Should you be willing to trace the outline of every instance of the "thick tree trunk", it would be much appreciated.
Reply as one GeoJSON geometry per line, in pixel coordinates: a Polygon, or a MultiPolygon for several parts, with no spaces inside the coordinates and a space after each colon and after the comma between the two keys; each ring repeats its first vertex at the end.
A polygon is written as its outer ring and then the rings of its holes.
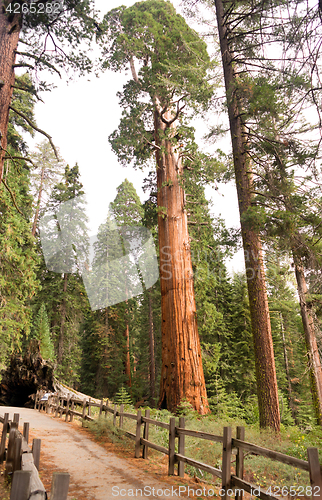
{"type": "Polygon", "coordinates": [[[150,382],[150,396],[154,401],[155,395],[155,360],[154,337],[154,325],[153,321],[152,298],[152,292],[150,288],[148,292],[149,316],[149,360],[150,382]]]}
{"type": "Polygon", "coordinates": [[[61,317],[60,330],[58,342],[58,349],[57,360],[58,364],[62,364],[63,357],[64,339],[65,328],[66,312],[66,295],[67,291],[68,275],[66,272],[64,275],[63,298],[61,306],[61,317]]]}
{"type": "Polygon", "coordinates": [[[296,252],[293,248],[293,256],[300,306],[307,354],[310,377],[312,397],[317,424],[322,426],[322,374],[320,358],[317,345],[313,317],[311,311],[311,306],[307,302],[308,291],[307,287],[302,263],[300,257],[296,255],[296,252]]]}
{"type": "Polygon", "coordinates": [[[259,235],[244,222],[244,214],[251,206],[253,188],[249,162],[247,154],[247,140],[242,121],[235,89],[237,81],[232,64],[232,55],[228,44],[222,0],[215,0],[218,26],[228,107],[234,162],[235,173],[245,259],[252,328],[255,352],[256,375],[260,420],[260,427],[270,427],[279,432],[280,424],[279,407],[276,374],[267,295],[261,245],[259,235]]]}
{"type": "Polygon", "coordinates": [[[205,414],[209,412],[201,355],[201,350],[197,324],[190,245],[187,221],[187,215],[184,205],[184,191],[181,184],[182,164],[179,154],[175,149],[171,139],[175,134],[175,122],[169,124],[173,119],[173,112],[169,111],[162,113],[162,107],[155,103],[155,134],[157,169],[157,185],[158,191],[157,200],[159,212],[158,221],[160,258],[161,302],[162,326],[162,362],[159,406],[174,411],[183,399],[187,399],[200,414],[205,414]],[[167,124],[162,120],[168,120],[167,124]]]}
{"type": "Polygon", "coordinates": [[[5,12],[5,5],[8,3],[0,0],[0,136],[1,143],[0,154],[0,187],[2,182],[5,151],[7,147],[7,133],[9,117],[9,108],[11,103],[14,83],[15,79],[14,67],[16,54],[16,50],[18,45],[20,28],[20,15],[18,14],[8,16],[5,12]]]}

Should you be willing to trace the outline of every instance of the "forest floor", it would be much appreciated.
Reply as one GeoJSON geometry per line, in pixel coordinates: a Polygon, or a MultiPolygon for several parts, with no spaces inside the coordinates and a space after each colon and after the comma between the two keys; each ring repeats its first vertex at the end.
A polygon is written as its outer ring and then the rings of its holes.
{"type": "MultiPolygon", "coordinates": [[[[20,426],[25,422],[30,422],[30,441],[34,438],[42,439],[41,446],[40,477],[47,491],[50,492],[52,473],[56,471],[70,473],[69,500],[110,500],[120,497],[126,500],[134,497],[139,498],[151,498],[159,500],[178,498],[207,498],[197,493],[206,485],[201,484],[199,479],[186,477],[182,478],[167,475],[167,456],[162,460],[146,460],[134,458],[133,441],[130,448],[125,445],[119,446],[105,438],[99,441],[86,429],[82,428],[81,422],[76,420],[71,423],[66,423],[61,419],[25,408],[16,408],[0,407],[0,415],[9,412],[12,419],[13,413],[20,413],[20,426]],[[179,496],[179,486],[181,486],[181,493],[179,496]],[[190,495],[186,493],[190,487],[190,495]]],[[[0,487],[0,500],[9,500],[8,492],[4,489],[3,474],[1,474],[0,487]]]]}

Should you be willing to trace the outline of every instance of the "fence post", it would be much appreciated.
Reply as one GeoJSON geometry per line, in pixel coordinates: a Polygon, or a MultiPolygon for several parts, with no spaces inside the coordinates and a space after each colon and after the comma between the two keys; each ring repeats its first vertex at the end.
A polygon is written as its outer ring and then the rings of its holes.
{"type": "Polygon", "coordinates": [[[15,471],[13,476],[12,487],[11,486],[10,500],[29,500],[30,490],[31,471],[15,471]]]}
{"type": "Polygon", "coordinates": [[[15,472],[17,470],[21,470],[21,455],[22,439],[21,437],[17,437],[15,438],[14,447],[13,468],[13,472],[15,472]]]}
{"type": "Polygon", "coordinates": [[[116,418],[117,410],[117,406],[118,405],[114,404],[114,408],[113,419],[113,426],[116,426],[116,418]]]}
{"type": "Polygon", "coordinates": [[[33,457],[35,466],[39,471],[40,458],[41,440],[42,439],[33,439],[32,450],[33,457]]]}
{"type": "Polygon", "coordinates": [[[315,499],[315,498],[320,499],[322,498],[322,482],[321,471],[319,462],[318,449],[312,447],[307,449],[308,462],[309,464],[310,483],[313,490],[314,488],[318,491],[318,495],[314,495],[314,490],[312,493],[312,498],[315,499]]]}
{"type": "Polygon", "coordinates": [[[7,453],[5,471],[5,477],[6,477],[11,473],[13,469],[14,451],[15,440],[17,427],[17,423],[12,421],[9,436],[7,453]]]}
{"type": "Polygon", "coordinates": [[[137,415],[136,435],[135,442],[135,458],[140,458],[140,451],[141,433],[141,427],[142,423],[141,414],[141,410],[138,410],[137,415]]]}
{"type": "MultiPolygon", "coordinates": [[[[243,479],[244,471],[244,453],[242,449],[241,448],[237,448],[236,463],[236,477],[243,479]]],[[[242,440],[242,442],[245,438],[245,428],[241,426],[237,426],[236,437],[238,440],[242,440]]],[[[243,498],[243,491],[239,489],[235,496],[235,500],[242,500],[243,498]]]]}
{"type": "Polygon", "coordinates": [[[224,427],[223,436],[223,444],[222,467],[222,488],[224,491],[224,496],[222,496],[222,500],[225,500],[229,499],[229,495],[226,493],[229,488],[231,479],[231,463],[232,441],[232,431],[231,427],[224,427]]]}
{"type": "Polygon", "coordinates": [[[53,473],[51,493],[50,499],[53,500],[67,500],[68,490],[69,486],[70,476],[68,473],[60,473],[54,472],[56,473],[53,473]]]}
{"type": "Polygon", "coordinates": [[[120,407],[120,412],[119,427],[122,428],[123,428],[123,416],[124,408],[124,404],[121,404],[120,407]]]}
{"type": "Polygon", "coordinates": [[[75,403],[72,399],[71,405],[70,418],[70,422],[72,422],[74,417],[73,413],[75,405],[75,403]]]}
{"type": "MultiPolygon", "coordinates": [[[[184,455],[185,453],[185,435],[183,434],[179,434],[178,451],[179,454],[184,455]]],[[[184,462],[180,461],[178,463],[178,476],[183,477],[184,477],[184,462]]],[[[180,416],[179,421],[179,428],[185,428],[185,418],[180,416]]]]}
{"type": "Polygon", "coordinates": [[[89,398],[88,407],[88,416],[91,416],[91,398],[89,398]]]}
{"type": "Polygon", "coordinates": [[[20,415],[16,413],[14,415],[13,422],[16,422],[17,424],[17,428],[19,427],[19,423],[20,415]]]}
{"type": "Polygon", "coordinates": [[[6,441],[8,429],[9,413],[5,413],[4,416],[4,420],[2,433],[0,445],[0,464],[3,463],[5,455],[6,441]]]}
{"type": "Polygon", "coordinates": [[[168,471],[168,475],[174,475],[175,455],[175,417],[171,417],[170,419],[169,432],[169,454],[168,471]]]}
{"type": "Polygon", "coordinates": [[[66,415],[65,420],[67,423],[68,419],[69,411],[70,400],[70,396],[67,397],[66,410],[66,415]]]}
{"type": "MultiPolygon", "coordinates": [[[[149,438],[149,424],[148,422],[144,422],[143,434],[143,438],[146,440],[150,439],[149,438]]],[[[143,450],[142,455],[143,459],[147,459],[148,457],[148,445],[144,444],[143,446],[143,450]]],[[[145,412],[145,416],[146,418],[150,418],[150,409],[146,409],[145,412]]]]}
{"type": "Polygon", "coordinates": [[[103,409],[103,398],[100,403],[99,416],[100,417],[101,417],[103,409]]]}
{"type": "Polygon", "coordinates": [[[82,418],[85,419],[86,415],[86,397],[83,401],[83,405],[82,418]]]}
{"type": "Polygon", "coordinates": [[[23,431],[23,436],[25,440],[27,443],[28,445],[29,437],[29,424],[28,422],[24,422],[23,431]]]}
{"type": "Polygon", "coordinates": [[[63,397],[61,398],[60,413],[60,418],[62,417],[64,408],[64,402],[65,398],[63,397]]]}

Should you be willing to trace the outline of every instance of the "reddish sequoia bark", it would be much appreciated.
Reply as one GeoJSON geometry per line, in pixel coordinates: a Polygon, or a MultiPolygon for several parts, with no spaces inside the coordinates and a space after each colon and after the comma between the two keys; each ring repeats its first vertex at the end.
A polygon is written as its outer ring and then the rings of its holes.
{"type": "Polygon", "coordinates": [[[159,234],[160,262],[162,329],[162,362],[159,406],[174,411],[181,401],[186,398],[201,415],[209,412],[202,362],[200,343],[197,325],[191,257],[186,211],[184,207],[184,191],[180,182],[183,167],[179,154],[176,150],[171,139],[175,134],[175,123],[173,113],[169,110],[163,113],[160,105],[155,103],[155,135],[157,170],[157,184],[158,192],[157,199],[159,210],[158,224],[159,234]]]}
{"type": "Polygon", "coordinates": [[[258,233],[251,229],[243,220],[243,216],[252,203],[252,178],[249,173],[250,167],[247,152],[247,140],[243,125],[237,97],[234,89],[237,81],[232,62],[232,55],[228,42],[222,0],[215,0],[219,35],[223,65],[226,93],[228,100],[228,110],[230,125],[236,182],[246,267],[248,289],[255,354],[256,374],[260,421],[260,427],[270,427],[279,432],[280,424],[279,407],[274,355],[264,270],[261,243],[258,233]]]}
{"type": "Polygon", "coordinates": [[[0,160],[0,186],[3,175],[3,171],[5,151],[7,147],[7,134],[9,115],[9,107],[11,103],[14,83],[15,79],[14,67],[17,47],[19,39],[20,25],[20,15],[18,14],[8,17],[5,12],[5,6],[6,2],[4,0],[0,0],[0,127],[1,137],[0,160]]]}
{"type": "Polygon", "coordinates": [[[320,358],[318,350],[315,332],[313,317],[310,310],[311,306],[307,302],[308,291],[307,287],[302,263],[300,257],[296,255],[296,250],[293,249],[293,256],[300,306],[307,354],[308,364],[310,375],[311,389],[313,402],[317,424],[322,426],[322,374],[320,358]]]}
{"type": "Polygon", "coordinates": [[[152,292],[149,288],[148,294],[149,316],[149,354],[150,358],[149,360],[150,382],[150,395],[153,401],[154,400],[155,394],[155,360],[154,337],[154,325],[153,321],[152,298],[152,292]]]}

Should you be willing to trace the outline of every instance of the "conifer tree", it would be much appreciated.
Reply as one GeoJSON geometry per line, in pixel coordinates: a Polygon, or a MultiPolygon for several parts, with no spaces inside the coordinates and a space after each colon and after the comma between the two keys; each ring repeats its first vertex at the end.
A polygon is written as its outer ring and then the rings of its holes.
{"type": "MultiPolygon", "coordinates": [[[[31,235],[32,198],[29,193],[30,179],[28,166],[24,161],[19,159],[26,150],[26,145],[21,135],[18,131],[18,127],[30,132],[24,123],[10,116],[7,151],[5,159],[5,167],[3,178],[4,189],[0,191],[0,252],[1,256],[0,263],[0,302],[0,365],[4,367],[7,356],[16,349],[20,350],[22,336],[29,336],[31,324],[31,314],[28,304],[40,286],[36,275],[39,261],[34,240],[31,235]]],[[[14,104],[23,108],[32,117],[34,101],[20,90],[14,89],[14,104]]]]}
{"type": "Polygon", "coordinates": [[[119,101],[124,110],[119,129],[112,134],[110,141],[121,162],[125,164],[132,160],[137,167],[146,163],[156,154],[157,172],[158,225],[159,233],[162,318],[162,368],[159,406],[174,410],[183,398],[187,398],[200,413],[207,413],[208,409],[196,317],[192,269],[186,211],[184,205],[184,191],[181,181],[183,169],[184,146],[191,138],[191,131],[185,124],[182,114],[184,107],[192,113],[205,107],[212,93],[207,76],[210,65],[206,46],[194,31],[190,29],[181,16],[177,15],[171,4],[162,0],[148,0],[127,8],[121,7],[108,13],[102,26],[106,33],[102,38],[105,66],[117,71],[130,66],[132,78],[125,86],[119,101]],[[136,71],[137,63],[140,69],[136,71]]]}
{"type": "Polygon", "coordinates": [[[32,229],[32,235],[35,236],[36,231],[41,207],[43,204],[44,195],[48,197],[53,187],[59,181],[58,176],[62,175],[63,159],[57,159],[48,140],[43,142],[36,146],[36,151],[29,155],[33,163],[34,168],[31,175],[32,181],[32,190],[35,200],[36,200],[33,224],[32,229]]]}
{"type": "MultiPolygon", "coordinates": [[[[114,219],[118,227],[123,228],[127,230],[129,226],[138,225],[142,224],[143,209],[140,200],[132,183],[125,179],[121,185],[117,189],[117,194],[115,199],[110,205],[110,209],[114,219]]],[[[125,342],[125,358],[124,363],[125,369],[125,373],[127,377],[127,385],[131,387],[131,374],[130,351],[130,338],[129,311],[127,307],[125,309],[125,330],[124,334],[125,342]]],[[[128,272],[126,269],[124,279],[129,280],[128,272]]],[[[128,305],[128,300],[126,300],[126,305],[128,305]]],[[[127,284],[126,286],[126,295],[127,293],[127,284]]]]}
{"type": "Polygon", "coordinates": [[[80,367],[80,328],[84,318],[84,314],[89,306],[84,286],[80,274],[88,259],[89,238],[87,232],[87,219],[84,210],[83,187],[81,183],[78,164],[71,168],[68,164],[65,169],[63,180],[55,186],[47,206],[47,210],[40,221],[42,245],[50,244],[55,251],[50,259],[44,263],[41,272],[41,279],[42,289],[37,298],[41,302],[46,302],[52,334],[55,340],[55,349],[59,372],[66,382],[72,384],[78,380],[80,367]]]}
{"type": "Polygon", "coordinates": [[[54,348],[51,336],[49,322],[46,310],[46,307],[44,303],[42,303],[36,317],[32,335],[32,338],[38,339],[40,344],[40,354],[44,359],[54,361],[54,348]]]}

